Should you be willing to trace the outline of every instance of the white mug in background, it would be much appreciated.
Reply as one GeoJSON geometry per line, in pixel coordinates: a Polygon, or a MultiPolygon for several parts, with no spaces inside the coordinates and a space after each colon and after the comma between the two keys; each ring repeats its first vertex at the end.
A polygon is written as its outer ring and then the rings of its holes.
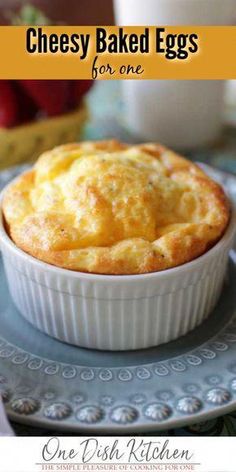
{"type": "MultiPolygon", "coordinates": [[[[210,80],[127,80],[122,82],[122,92],[126,110],[126,121],[129,128],[142,139],[146,140],[159,141],[168,146],[178,149],[192,149],[213,143],[219,137],[223,123],[223,113],[225,81],[210,80]]],[[[116,23],[121,26],[136,25],[219,25],[227,25],[232,24],[236,13],[236,0],[114,0],[116,23]]]]}

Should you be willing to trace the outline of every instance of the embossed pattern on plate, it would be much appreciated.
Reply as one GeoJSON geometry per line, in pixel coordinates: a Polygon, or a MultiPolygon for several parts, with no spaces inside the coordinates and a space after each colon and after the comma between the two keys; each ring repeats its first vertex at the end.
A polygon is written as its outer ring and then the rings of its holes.
{"type": "MultiPolygon", "coordinates": [[[[0,339],[0,390],[9,416],[16,421],[24,422],[29,424],[74,431],[118,432],[162,430],[200,421],[219,415],[236,408],[236,297],[235,289],[236,277],[236,254],[232,252],[229,267],[229,277],[217,307],[208,320],[201,326],[181,339],[159,347],[137,352],[113,353],[93,351],[78,348],[61,343],[37,331],[20,316],[10,299],[1,262],[0,263],[0,314],[1,318],[0,339]]],[[[214,176],[222,181],[234,197],[236,193],[235,179],[214,170],[214,176]]],[[[0,185],[4,184],[20,170],[14,169],[0,174],[0,185]]]]}

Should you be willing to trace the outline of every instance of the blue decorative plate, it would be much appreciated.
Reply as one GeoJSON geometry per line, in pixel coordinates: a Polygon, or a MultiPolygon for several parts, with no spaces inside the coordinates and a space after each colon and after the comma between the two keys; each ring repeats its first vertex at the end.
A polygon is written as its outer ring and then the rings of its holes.
{"type": "MultiPolygon", "coordinates": [[[[199,327],[181,339],[159,347],[135,352],[102,352],[73,347],[52,339],[35,329],[20,316],[10,298],[1,261],[0,267],[0,391],[3,397],[9,417],[15,421],[48,428],[99,433],[121,433],[168,429],[187,424],[205,420],[225,413],[236,408],[236,254],[233,250],[230,257],[228,277],[220,300],[217,307],[207,321],[199,327]]],[[[236,179],[214,170],[209,170],[214,177],[224,183],[234,198],[236,193],[236,179]]],[[[0,174],[0,184],[3,185],[23,168],[21,167],[6,171],[0,174]]]]}

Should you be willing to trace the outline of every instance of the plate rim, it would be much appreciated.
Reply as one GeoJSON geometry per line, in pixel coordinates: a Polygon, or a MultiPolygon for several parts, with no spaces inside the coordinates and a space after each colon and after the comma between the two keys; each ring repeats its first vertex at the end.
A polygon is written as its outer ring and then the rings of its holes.
{"type": "MultiPolygon", "coordinates": [[[[141,421],[128,421],[121,423],[109,421],[107,422],[88,423],[76,422],[74,416],[76,412],[81,406],[80,404],[75,407],[74,415],[67,418],[57,419],[53,418],[49,419],[44,416],[45,405],[50,404],[49,401],[44,400],[44,406],[42,401],[42,408],[40,407],[40,416],[32,414],[18,413],[11,408],[12,402],[11,398],[5,404],[7,414],[11,421],[37,427],[48,430],[89,433],[96,432],[96,434],[112,433],[121,434],[140,432],[158,432],[178,428],[187,425],[191,425],[214,418],[228,413],[236,409],[236,387],[230,390],[218,383],[215,387],[224,390],[230,394],[226,402],[222,398],[222,402],[217,404],[208,406],[208,411],[203,407],[193,413],[184,411],[181,416],[175,418],[175,407],[172,406],[173,413],[166,418],[159,421],[155,420],[145,419],[145,415],[140,415],[144,408],[152,405],[149,401],[145,404],[135,404],[127,401],[127,405],[138,413],[138,418],[141,416],[141,421]]],[[[234,305],[232,316],[227,321],[225,325],[219,329],[219,331],[207,339],[183,354],[178,354],[171,358],[149,363],[127,365],[127,368],[122,366],[106,367],[98,366],[90,367],[80,364],[70,364],[53,360],[46,357],[38,356],[16,346],[0,336],[0,347],[2,342],[15,349],[14,356],[18,353],[29,355],[33,358],[40,359],[46,364],[59,364],[64,368],[73,366],[76,369],[87,370],[92,369],[98,372],[102,370],[107,370],[118,371],[131,369],[133,372],[140,368],[151,368],[157,364],[162,365],[170,361],[182,358],[212,343],[223,333],[227,331],[229,326],[236,321],[236,308],[234,305]]],[[[236,177],[232,174],[227,174],[217,169],[211,168],[221,178],[227,186],[227,178],[232,179],[236,182],[236,177]]],[[[115,406],[102,406],[109,419],[113,409],[126,406],[122,402],[116,401],[115,406]]],[[[20,165],[2,172],[10,179],[13,172],[15,174],[25,166],[20,165]]],[[[168,405],[168,401],[160,400],[155,399],[156,403],[164,405],[168,405]]],[[[214,386],[209,384],[205,389],[207,391],[214,390],[214,386]]],[[[182,397],[192,396],[194,398],[195,393],[189,394],[182,392],[182,397]]],[[[84,409],[89,406],[86,400],[83,404],[84,409]]],[[[5,384],[0,382],[0,389],[5,388],[5,384]]],[[[234,376],[236,381],[236,369],[230,377],[234,376]]],[[[233,265],[236,269],[236,261],[234,260],[233,265]]],[[[18,395],[18,398],[23,398],[22,395],[18,395]]],[[[0,172],[0,182],[2,174],[0,172]]],[[[0,356],[0,366],[1,364],[1,354],[0,356]]],[[[182,399],[179,394],[178,399],[182,399]]],[[[62,404],[64,400],[59,400],[62,404]]],[[[235,329],[235,338],[236,336],[236,327],[235,329]]],[[[219,356],[222,353],[218,351],[219,356]]]]}

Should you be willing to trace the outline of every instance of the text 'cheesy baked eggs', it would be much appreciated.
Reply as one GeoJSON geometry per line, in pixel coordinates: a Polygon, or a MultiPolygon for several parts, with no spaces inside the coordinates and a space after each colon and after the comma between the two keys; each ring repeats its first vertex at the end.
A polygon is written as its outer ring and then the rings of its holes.
{"type": "Polygon", "coordinates": [[[114,141],[105,141],[63,145],[43,154],[33,168],[16,179],[6,190],[3,200],[3,213],[8,234],[18,247],[29,254],[43,261],[60,267],[78,271],[102,274],[137,274],[158,271],[171,268],[190,261],[204,253],[220,239],[227,226],[230,214],[228,201],[222,189],[194,164],[160,145],[148,144],[131,146],[114,141]]]}

